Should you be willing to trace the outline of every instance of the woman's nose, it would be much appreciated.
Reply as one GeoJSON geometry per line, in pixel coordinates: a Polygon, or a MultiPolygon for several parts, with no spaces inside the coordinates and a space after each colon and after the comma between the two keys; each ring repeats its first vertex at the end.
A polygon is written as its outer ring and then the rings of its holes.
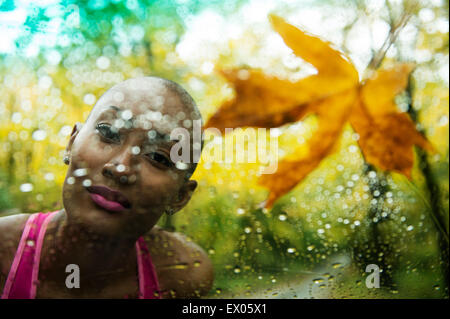
{"type": "Polygon", "coordinates": [[[102,171],[102,174],[107,177],[115,179],[118,182],[122,184],[131,184],[135,182],[137,178],[136,170],[134,168],[135,164],[133,160],[134,156],[129,150],[122,152],[105,164],[102,171]]]}

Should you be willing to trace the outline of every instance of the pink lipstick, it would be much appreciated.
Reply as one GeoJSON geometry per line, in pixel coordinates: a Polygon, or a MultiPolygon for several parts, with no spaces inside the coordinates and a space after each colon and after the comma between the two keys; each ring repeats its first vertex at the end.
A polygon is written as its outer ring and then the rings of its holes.
{"type": "Polygon", "coordinates": [[[106,210],[113,212],[120,212],[126,209],[131,207],[131,204],[125,196],[121,193],[117,191],[112,190],[104,186],[92,186],[87,188],[90,196],[94,203],[106,210]]]}
{"type": "Polygon", "coordinates": [[[126,209],[125,208],[125,207],[120,204],[119,202],[107,200],[106,198],[101,195],[93,193],[90,193],[90,196],[93,201],[99,206],[109,211],[116,212],[120,212],[126,209]]]}

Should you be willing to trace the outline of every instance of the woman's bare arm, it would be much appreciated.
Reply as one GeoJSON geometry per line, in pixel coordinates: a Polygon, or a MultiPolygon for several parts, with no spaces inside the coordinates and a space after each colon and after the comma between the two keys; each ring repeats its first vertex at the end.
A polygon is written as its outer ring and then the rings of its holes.
{"type": "Polygon", "coordinates": [[[154,263],[156,268],[161,290],[163,291],[163,298],[198,298],[207,294],[212,287],[214,277],[212,264],[205,251],[184,235],[176,232],[169,232],[165,231],[159,227],[154,227],[148,236],[145,237],[148,246],[154,263]]]}
{"type": "Polygon", "coordinates": [[[2,291],[7,277],[21,237],[23,229],[27,220],[30,215],[28,214],[18,214],[0,218],[0,291],[2,291]]]}

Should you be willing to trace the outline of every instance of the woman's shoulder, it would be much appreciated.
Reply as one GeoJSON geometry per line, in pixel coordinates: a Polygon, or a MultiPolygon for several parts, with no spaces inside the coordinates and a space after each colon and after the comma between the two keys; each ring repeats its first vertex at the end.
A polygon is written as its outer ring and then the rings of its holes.
{"type": "Polygon", "coordinates": [[[194,298],[206,295],[210,290],[212,286],[214,277],[212,264],[209,258],[203,249],[188,237],[180,233],[167,231],[157,226],[156,226],[144,237],[148,246],[157,274],[161,290],[163,291],[163,296],[167,298],[194,298]]]}
{"type": "Polygon", "coordinates": [[[31,214],[17,214],[1,217],[0,218],[0,287],[3,287],[4,282],[8,274],[20,240],[23,230],[28,219],[31,214]]]}

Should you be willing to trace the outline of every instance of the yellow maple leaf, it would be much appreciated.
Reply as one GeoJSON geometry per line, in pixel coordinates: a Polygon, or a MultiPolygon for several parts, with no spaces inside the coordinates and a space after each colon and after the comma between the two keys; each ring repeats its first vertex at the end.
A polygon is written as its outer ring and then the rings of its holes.
{"type": "Polygon", "coordinates": [[[270,19],[273,27],[297,56],[312,64],[319,73],[296,82],[275,78],[256,70],[235,70],[223,72],[224,76],[233,84],[236,94],[233,99],[224,103],[208,121],[205,127],[215,127],[223,130],[227,127],[234,128],[242,126],[275,127],[300,120],[308,114],[315,114],[318,118],[318,129],[308,142],[310,152],[296,160],[287,160],[279,162],[277,173],[261,176],[259,183],[271,190],[265,206],[269,207],[281,196],[288,192],[307,176],[327,156],[334,150],[344,124],[348,121],[359,135],[358,142],[366,161],[384,170],[400,172],[410,178],[413,164],[413,144],[432,151],[432,146],[416,129],[412,121],[407,114],[399,112],[394,101],[395,96],[405,89],[409,75],[413,68],[412,64],[400,64],[391,69],[378,71],[365,82],[360,82],[356,69],[340,52],[332,48],[330,44],[314,36],[309,35],[278,17],[271,14],[270,19]]]}

